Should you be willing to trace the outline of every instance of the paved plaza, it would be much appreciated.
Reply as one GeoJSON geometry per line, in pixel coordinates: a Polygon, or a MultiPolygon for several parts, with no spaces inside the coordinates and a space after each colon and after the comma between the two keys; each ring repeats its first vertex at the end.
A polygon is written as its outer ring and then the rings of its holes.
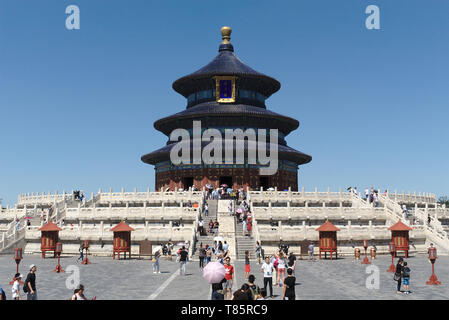
{"type": "MultiPolygon", "coordinates": [[[[440,257],[436,264],[436,274],[443,285],[437,286],[425,285],[431,273],[431,265],[425,256],[418,256],[407,259],[411,272],[410,295],[396,294],[396,284],[393,280],[393,274],[386,272],[391,262],[391,256],[380,256],[370,265],[379,267],[379,289],[367,289],[366,282],[368,277],[376,277],[373,271],[367,272],[367,265],[362,265],[360,260],[356,261],[351,256],[332,261],[328,260],[315,261],[299,260],[296,272],[297,277],[296,296],[298,300],[317,299],[321,300],[328,299],[379,299],[390,300],[429,299],[436,300],[449,298],[449,275],[447,271],[449,257],[440,257]]],[[[105,257],[91,257],[91,265],[82,265],[73,257],[62,257],[61,264],[65,270],[78,268],[81,282],[86,288],[85,294],[89,298],[96,296],[98,300],[115,299],[143,300],[147,299],[164,300],[210,300],[210,285],[206,283],[198,266],[198,261],[190,261],[187,265],[187,276],[180,276],[178,262],[161,259],[161,274],[153,274],[151,261],[134,259],[120,261],[105,257]]],[[[36,256],[24,256],[19,271],[26,277],[28,266],[33,263],[37,265],[37,291],[40,300],[69,300],[74,290],[67,288],[66,283],[71,284],[71,279],[74,275],[73,271],[58,274],[53,271],[58,261],[51,258],[44,259],[36,256]]],[[[11,298],[10,281],[15,272],[16,266],[12,255],[2,255],[0,259],[0,284],[6,292],[9,300],[11,298]]],[[[233,290],[244,284],[244,261],[236,261],[235,265],[236,279],[233,290]]],[[[256,284],[263,287],[263,275],[257,262],[251,262],[251,273],[256,276],[256,284]]],[[[281,299],[282,288],[274,287],[275,300],[281,299]]]]}

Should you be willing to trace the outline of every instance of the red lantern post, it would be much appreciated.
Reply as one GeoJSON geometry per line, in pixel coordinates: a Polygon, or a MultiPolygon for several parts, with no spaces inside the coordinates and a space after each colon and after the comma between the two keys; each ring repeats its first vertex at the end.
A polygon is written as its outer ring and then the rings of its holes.
{"type": "MultiPolygon", "coordinates": [[[[16,273],[19,273],[19,265],[21,261],[23,258],[23,252],[22,248],[15,248],[14,257],[14,259],[16,263],[16,273]]],[[[15,279],[16,280],[14,276],[13,279],[9,284],[11,285],[14,284],[15,279]]],[[[23,285],[24,283],[23,281],[19,280],[20,285],[23,285]]]]}
{"type": "Polygon", "coordinates": [[[432,265],[432,274],[429,280],[429,281],[426,282],[427,285],[440,285],[441,283],[438,279],[434,272],[434,265],[435,261],[437,258],[437,251],[435,247],[434,248],[432,244],[431,245],[428,249],[429,259],[432,265]]]}
{"type": "Polygon", "coordinates": [[[388,272],[395,272],[396,270],[394,263],[394,259],[396,250],[394,242],[390,242],[389,245],[389,253],[390,251],[392,261],[390,267],[387,271],[388,272]]]}
{"type": "Polygon", "coordinates": [[[59,273],[64,271],[61,266],[60,263],[60,256],[62,252],[62,243],[57,241],[55,249],[55,254],[57,255],[58,259],[58,263],[54,271],[55,272],[59,273]]]}
{"type": "Polygon", "coordinates": [[[83,246],[86,251],[86,253],[84,259],[81,263],[84,264],[91,264],[91,263],[88,258],[88,249],[90,245],[89,242],[89,240],[84,240],[83,246]]]}
{"type": "Polygon", "coordinates": [[[367,249],[368,247],[367,240],[365,240],[363,241],[363,245],[365,252],[365,256],[361,264],[370,264],[370,262],[367,256],[367,249]]]}

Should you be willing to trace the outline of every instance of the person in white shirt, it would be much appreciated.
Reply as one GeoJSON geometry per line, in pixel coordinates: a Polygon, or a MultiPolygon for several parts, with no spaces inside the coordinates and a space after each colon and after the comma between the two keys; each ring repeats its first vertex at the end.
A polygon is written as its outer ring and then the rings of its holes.
{"type": "Polygon", "coordinates": [[[269,284],[270,294],[271,299],[273,296],[272,279],[273,273],[273,269],[274,269],[273,265],[270,261],[270,259],[268,256],[265,258],[265,262],[262,265],[261,269],[264,274],[264,289],[266,293],[267,291],[267,284],[269,284]]]}
{"type": "Polygon", "coordinates": [[[76,290],[75,288],[74,294],[71,300],[87,300],[87,299],[84,295],[84,287],[81,283],[76,290]]]}
{"type": "Polygon", "coordinates": [[[366,188],[364,194],[365,192],[365,200],[368,200],[369,194],[369,190],[370,189],[366,188]]]}
{"type": "Polygon", "coordinates": [[[20,294],[20,281],[23,277],[20,273],[16,273],[15,277],[14,278],[14,282],[12,288],[12,298],[15,300],[22,300],[22,298],[20,294]]]}

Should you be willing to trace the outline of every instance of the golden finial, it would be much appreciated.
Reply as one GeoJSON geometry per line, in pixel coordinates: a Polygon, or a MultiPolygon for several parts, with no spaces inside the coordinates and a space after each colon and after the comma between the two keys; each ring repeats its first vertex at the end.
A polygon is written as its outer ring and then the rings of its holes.
{"type": "Polygon", "coordinates": [[[231,28],[227,26],[223,26],[221,29],[222,37],[222,44],[230,44],[230,41],[232,30],[231,28]]]}

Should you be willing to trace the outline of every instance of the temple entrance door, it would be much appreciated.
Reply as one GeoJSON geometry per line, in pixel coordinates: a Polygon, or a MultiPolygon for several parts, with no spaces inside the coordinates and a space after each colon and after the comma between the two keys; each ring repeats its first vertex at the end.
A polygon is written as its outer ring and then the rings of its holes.
{"type": "Polygon", "coordinates": [[[269,187],[270,189],[269,181],[269,177],[260,176],[259,179],[260,177],[260,187],[262,187],[265,192],[269,187]]]}
{"type": "Polygon", "coordinates": [[[182,180],[184,190],[189,190],[187,189],[193,186],[193,177],[184,177],[182,180]]]}
{"type": "Polygon", "coordinates": [[[228,185],[229,188],[232,188],[233,186],[233,181],[232,176],[220,176],[219,181],[219,183],[220,187],[223,183],[224,184],[228,185]]]}

